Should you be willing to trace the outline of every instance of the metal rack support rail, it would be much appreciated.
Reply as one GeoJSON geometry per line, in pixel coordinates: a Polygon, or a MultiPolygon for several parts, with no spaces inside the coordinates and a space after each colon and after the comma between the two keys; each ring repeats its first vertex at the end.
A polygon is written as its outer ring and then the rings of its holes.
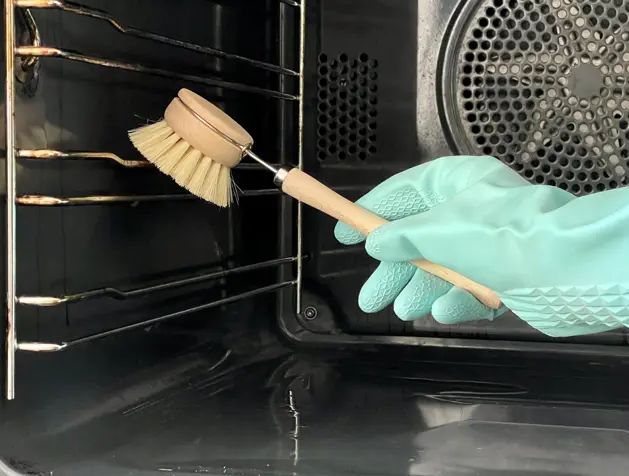
{"type": "Polygon", "coordinates": [[[299,100],[297,96],[276,91],[224,80],[191,74],[179,73],[161,68],[157,68],[136,63],[107,59],[84,54],[80,52],[48,46],[16,46],[13,53],[21,57],[46,57],[61,58],[77,62],[142,73],[174,79],[188,81],[204,85],[257,94],[262,96],[288,100],[299,100]]]}
{"type": "Polygon", "coordinates": [[[236,61],[261,69],[290,76],[299,76],[297,72],[286,68],[234,54],[218,49],[180,40],[130,26],[125,26],[112,15],[105,11],[99,10],[76,2],[60,0],[16,0],[16,7],[39,9],[55,9],[74,14],[105,21],[118,31],[123,34],[153,41],[224,59],[236,61]]]}
{"type": "MultiPolygon", "coordinates": [[[[190,194],[180,194],[146,195],[136,195],[132,196],[118,195],[87,196],[77,197],[61,197],[37,195],[22,195],[16,197],[16,203],[27,206],[78,206],[123,203],[142,203],[172,201],[199,200],[197,196],[190,194]]],[[[274,188],[272,189],[246,190],[239,192],[238,196],[249,197],[255,197],[280,195],[282,192],[274,188]]]]}
{"type": "MultiPolygon", "coordinates": [[[[299,312],[302,274],[302,253],[301,203],[298,207],[297,235],[298,239],[297,256],[220,271],[128,291],[109,288],[88,291],[74,295],[58,297],[50,296],[16,296],[16,219],[17,205],[51,206],[83,205],[182,199],[192,199],[191,195],[184,194],[170,195],[131,196],[54,197],[34,195],[18,196],[16,186],[16,159],[103,159],[113,161],[124,167],[148,167],[146,161],[126,160],[111,152],[76,152],[45,149],[16,149],[15,124],[16,58],[59,57],[74,61],[188,81],[291,101],[299,101],[298,167],[303,168],[303,144],[305,24],[305,1],[279,0],[285,4],[300,8],[299,72],[204,47],[121,25],[111,15],[72,2],[61,0],[4,0],[5,48],[5,106],[7,211],[6,216],[6,318],[5,395],[7,400],[15,399],[15,358],[18,350],[32,352],[56,352],[121,333],[143,328],[168,320],[294,286],[299,312]],[[297,96],[277,91],[216,79],[181,73],[137,64],[94,57],[77,52],[35,44],[31,46],[18,46],[16,35],[16,8],[55,8],[107,21],[123,33],[243,62],[287,76],[299,76],[299,92],[297,96]],[[233,274],[297,262],[297,278],[223,298],[219,300],[136,323],[107,330],[66,342],[56,343],[19,341],[16,334],[16,305],[48,306],[94,298],[108,297],[126,299],[158,291],[220,278],[233,274]]],[[[276,189],[244,191],[244,196],[259,196],[279,193],[276,189]]],[[[239,169],[258,170],[257,164],[243,164],[239,169]]]]}
{"type": "Polygon", "coordinates": [[[149,167],[153,165],[145,160],[129,160],[123,159],[117,154],[109,152],[101,152],[63,151],[48,149],[19,149],[16,152],[18,158],[35,159],[43,159],[47,160],[54,159],[91,159],[110,160],[115,162],[124,167],[129,168],[149,167]]]}
{"type": "MultiPolygon", "coordinates": [[[[112,152],[74,151],[63,151],[51,149],[17,149],[16,153],[16,157],[22,159],[52,160],[59,159],[68,159],[79,160],[83,159],[94,160],[109,160],[118,164],[126,168],[143,168],[154,167],[151,163],[145,160],[136,160],[124,159],[112,152]]],[[[266,168],[259,164],[254,162],[239,163],[235,170],[266,170],[266,168]]],[[[279,164],[272,163],[273,166],[280,167],[279,164]]]]}
{"type": "MultiPolygon", "coordinates": [[[[299,53],[299,76],[298,131],[298,168],[303,171],[304,163],[304,124],[305,102],[304,90],[305,88],[305,64],[306,32],[306,10],[307,0],[301,0],[300,8],[299,53]]],[[[302,202],[298,202],[297,207],[297,265],[296,288],[296,313],[299,315],[302,311],[302,294],[303,272],[303,238],[302,234],[303,218],[303,206],[302,202]]]]}
{"type": "Polygon", "coordinates": [[[110,287],[92,290],[58,297],[52,296],[21,296],[17,298],[17,303],[24,305],[42,307],[53,307],[65,303],[71,303],[106,297],[118,300],[126,300],[146,296],[150,294],[224,278],[228,276],[246,273],[259,270],[266,269],[296,262],[296,257],[288,257],[227,269],[213,272],[205,273],[182,279],[169,281],[155,285],[124,291],[110,287]]]}
{"type": "Polygon", "coordinates": [[[6,305],[6,367],[5,371],[6,386],[5,390],[7,400],[15,399],[15,361],[17,346],[15,311],[16,304],[16,239],[15,235],[16,227],[16,164],[15,131],[15,53],[16,37],[14,0],[5,0],[4,4],[5,50],[5,117],[6,139],[6,233],[6,290],[7,294],[6,305]]]}
{"type": "Polygon", "coordinates": [[[295,285],[295,281],[285,281],[287,282],[278,283],[261,288],[259,288],[236,295],[180,311],[175,312],[154,318],[86,336],[71,341],[58,343],[44,342],[21,342],[17,343],[17,350],[32,352],[59,352],[75,346],[98,340],[129,331],[145,328],[165,321],[236,302],[256,296],[277,291],[286,287],[295,285]]]}

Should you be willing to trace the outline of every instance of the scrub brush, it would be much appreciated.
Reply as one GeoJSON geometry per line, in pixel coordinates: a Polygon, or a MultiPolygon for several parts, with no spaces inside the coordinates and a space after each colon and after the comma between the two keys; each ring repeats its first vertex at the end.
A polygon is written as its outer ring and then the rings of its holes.
{"type": "Polygon", "coordinates": [[[230,117],[221,110],[198,95],[186,89],[182,89],[166,110],[162,121],[130,131],[129,136],[133,144],[143,156],[161,171],[175,180],[178,184],[194,194],[221,207],[230,206],[235,196],[235,189],[230,170],[240,162],[242,147],[249,148],[253,145],[253,138],[230,117]],[[230,131],[231,141],[216,133],[219,130],[230,131]],[[207,132],[207,123],[211,123],[217,128],[214,134],[207,132]]]}
{"type": "MultiPolygon", "coordinates": [[[[194,194],[221,207],[229,206],[233,202],[234,190],[230,169],[238,165],[244,156],[247,155],[275,174],[274,183],[286,194],[313,207],[367,235],[388,221],[344,198],[299,169],[277,168],[267,163],[251,151],[253,139],[241,126],[222,111],[203,98],[188,90],[182,89],[166,110],[163,121],[130,132],[130,138],[137,149],[163,172],[194,194]]],[[[413,261],[416,266],[457,286],[468,291],[484,304],[493,309],[498,309],[501,305],[500,299],[492,290],[440,265],[422,259],[413,261]]]]}

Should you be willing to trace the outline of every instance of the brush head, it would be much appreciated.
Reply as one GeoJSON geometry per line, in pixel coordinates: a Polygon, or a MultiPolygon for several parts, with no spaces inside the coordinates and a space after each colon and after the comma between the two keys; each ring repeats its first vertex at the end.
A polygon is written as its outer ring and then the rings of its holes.
{"type": "Polygon", "coordinates": [[[193,147],[209,157],[227,167],[232,168],[239,164],[243,156],[243,149],[251,148],[253,141],[251,135],[229,116],[220,109],[202,97],[187,89],[181,89],[178,95],[170,104],[166,110],[164,118],[173,131],[193,147]]]}
{"type": "Polygon", "coordinates": [[[164,120],[129,132],[129,137],[137,150],[160,170],[195,195],[222,207],[230,206],[235,196],[231,173],[231,169],[240,163],[246,149],[250,148],[253,143],[252,137],[230,117],[218,108],[198,95],[186,89],[182,89],[166,110],[164,120]]]}
{"type": "Polygon", "coordinates": [[[221,110],[193,92],[183,88],[168,107],[163,121],[130,131],[129,136],[133,144],[144,157],[161,171],[170,176],[181,186],[198,196],[221,207],[229,206],[233,201],[234,195],[234,185],[231,178],[231,169],[237,165],[244,155],[244,151],[252,146],[254,140],[242,127],[221,110]]]}

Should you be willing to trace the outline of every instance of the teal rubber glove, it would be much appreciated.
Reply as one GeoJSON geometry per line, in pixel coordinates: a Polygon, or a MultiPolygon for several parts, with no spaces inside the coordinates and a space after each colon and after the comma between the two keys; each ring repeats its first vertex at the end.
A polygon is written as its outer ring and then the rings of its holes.
{"type": "MultiPolygon", "coordinates": [[[[504,313],[507,309],[493,310],[483,305],[467,292],[416,267],[407,261],[397,262],[388,262],[384,261],[366,282],[359,295],[359,306],[364,312],[371,313],[379,312],[394,302],[395,314],[404,321],[418,320],[431,313],[435,320],[444,325],[455,324],[478,320],[491,320],[504,313]]],[[[416,178],[429,164],[405,171],[384,182],[357,201],[359,205],[390,221],[399,220],[427,211],[444,201],[445,197],[432,190],[418,190],[415,186],[416,178]]],[[[367,238],[357,231],[339,222],[334,230],[337,240],[346,245],[354,245],[362,242],[367,238]]]]}
{"type": "MultiPolygon", "coordinates": [[[[484,307],[468,294],[414,268],[406,262],[412,259],[424,258],[452,269],[494,290],[509,309],[532,326],[549,336],[562,337],[597,333],[629,325],[629,267],[624,263],[629,257],[629,187],[578,198],[566,191],[554,187],[532,185],[499,161],[491,157],[462,156],[442,158],[403,172],[384,182],[357,202],[392,222],[374,231],[367,239],[366,251],[382,263],[361,290],[359,305],[365,312],[376,312],[395,300],[394,310],[401,319],[416,319],[431,311],[438,322],[453,323],[480,318],[492,318],[499,314],[484,307]]],[[[364,237],[340,223],[334,233],[343,244],[359,243],[364,237]]]]}

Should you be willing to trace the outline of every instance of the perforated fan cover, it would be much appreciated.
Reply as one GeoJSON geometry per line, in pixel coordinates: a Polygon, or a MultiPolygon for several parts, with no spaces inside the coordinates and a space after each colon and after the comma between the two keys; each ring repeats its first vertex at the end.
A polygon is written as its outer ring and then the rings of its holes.
{"type": "Polygon", "coordinates": [[[629,131],[629,3],[621,0],[483,0],[468,2],[456,24],[448,44],[443,74],[445,112],[453,141],[460,152],[496,156],[534,183],[555,185],[580,195],[628,184],[629,131]]]}

